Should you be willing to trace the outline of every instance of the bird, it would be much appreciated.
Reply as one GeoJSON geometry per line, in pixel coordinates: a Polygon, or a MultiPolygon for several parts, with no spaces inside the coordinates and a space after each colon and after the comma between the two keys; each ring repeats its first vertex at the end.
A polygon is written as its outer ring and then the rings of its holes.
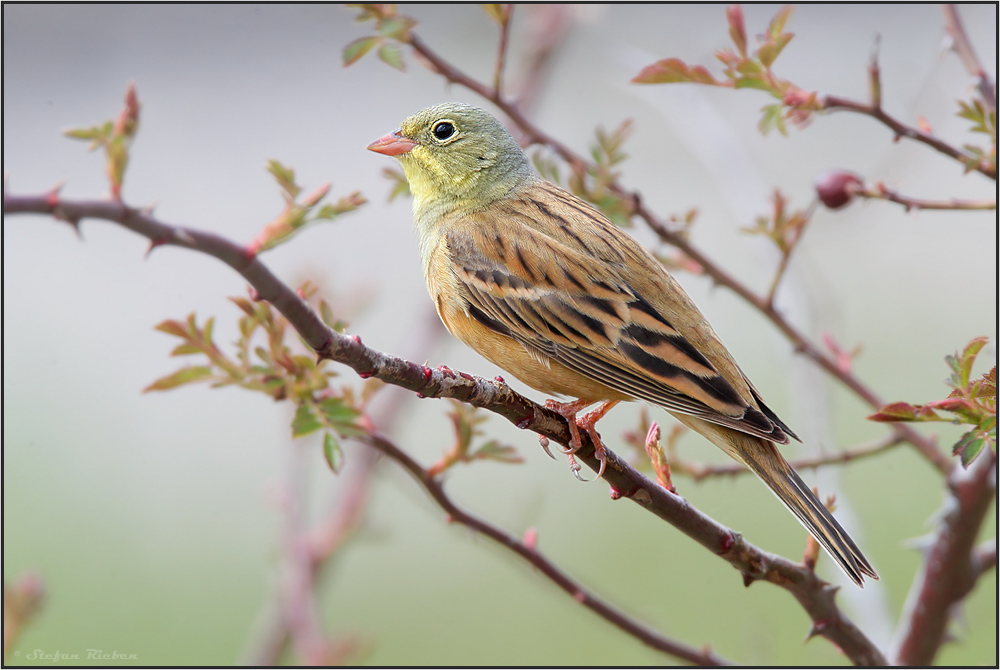
{"type": "Polygon", "coordinates": [[[593,425],[619,402],[641,400],[661,407],[755,473],[798,519],[856,584],[863,587],[864,577],[879,578],[853,540],[779,452],[776,445],[799,439],[763,400],[687,293],[647,249],[586,201],[535,174],[524,151],[500,121],[482,108],[455,102],[431,106],[406,118],[398,129],[371,143],[367,149],[399,160],[413,197],[412,210],[427,288],[447,331],[491,362],[541,393],[578,399],[568,403],[550,400],[545,404],[567,418],[571,434],[569,454],[580,447],[579,429],[591,435],[603,474],[607,454],[593,425]],[[601,406],[580,418],[576,414],[597,402],[601,406]]]}

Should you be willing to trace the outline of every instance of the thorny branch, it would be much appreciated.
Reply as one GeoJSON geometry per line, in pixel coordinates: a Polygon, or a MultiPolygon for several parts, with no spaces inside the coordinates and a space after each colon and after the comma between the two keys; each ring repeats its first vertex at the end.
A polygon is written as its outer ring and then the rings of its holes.
{"type": "Polygon", "coordinates": [[[976,78],[979,91],[984,103],[990,111],[996,112],[996,91],[993,83],[972,46],[958,14],[957,5],[949,3],[942,5],[946,23],[946,29],[952,41],[952,47],[963,63],[970,75],[976,78]]]}
{"type": "MultiPolygon", "coordinates": [[[[149,214],[110,200],[62,200],[56,191],[38,196],[4,196],[4,214],[45,214],[76,225],[86,217],[114,222],[151,240],[151,248],[162,245],[180,246],[212,256],[238,271],[253,287],[256,299],[265,300],[278,309],[319,356],[347,365],[359,373],[435,398],[454,398],[497,414],[518,426],[567,446],[571,437],[566,419],[520,395],[505,384],[440,367],[435,369],[364,347],[359,337],[345,335],[329,329],[307,303],[246,249],[218,235],[163,223],[149,214]]],[[[856,664],[884,665],[886,661],[880,650],[842,613],[834,601],[837,588],[821,580],[810,568],[761,550],[646,477],[608,449],[605,476],[615,499],[626,497],[666,521],[735,567],[743,576],[746,585],[758,580],[768,581],[790,592],[814,621],[810,635],[822,635],[838,647],[856,664]]],[[[584,432],[578,458],[596,472],[600,466],[589,438],[584,432]]]]}
{"type": "MultiPolygon", "coordinates": [[[[843,464],[883,453],[902,443],[903,439],[897,435],[891,434],[885,438],[853,448],[824,454],[813,457],[790,461],[790,465],[796,470],[815,469],[828,465],[843,464]]],[[[693,463],[681,460],[671,455],[670,462],[673,472],[688,475],[696,481],[718,476],[737,476],[751,471],[737,463],[709,464],[693,463]]]]}
{"type": "Polygon", "coordinates": [[[863,198],[875,200],[885,200],[902,205],[907,210],[996,210],[997,206],[996,200],[962,200],[958,199],[942,200],[927,200],[905,196],[881,183],[877,183],[872,187],[868,187],[856,190],[853,194],[863,198]]]}
{"type": "MultiPolygon", "coordinates": [[[[945,639],[947,627],[954,614],[954,606],[969,594],[991,558],[989,546],[981,548],[974,546],[979,529],[996,494],[996,457],[992,450],[986,449],[967,469],[956,468],[948,478],[948,493],[939,514],[939,526],[934,534],[925,560],[908,596],[901,621],[901,628],[895,647],[894,664],[906,666],[926,666],[931,664],[945,639]]],[[[995,538],[992,543],[992,561],[995,566],[995,538]]]]}
{"type": "Polygon", "coordinates": [[[522,541],[460,508],[450,499],[440,481],[372,426],[362,440],[390,457],[410,473],[447,514],[450,522],[459,523],[491,539],[514,552],[533,566],[579,603],[650,647],[697,665],[730,665],[707,648],[696,649],[675,641],[637,622],[609,605],[572,579],[536,549],[532,540],[522,541]]]}
{"type": "MultiPolygon", "coordinates": [[[[840,96],[827,95],[820,97],[825,109],[830,111],[839,110],[861,114],[875,119],[892,130],[895,138],[906,138],[924,144],[964,165],[968,164],[970,158],[966,153],[931,134],[914,127],[905,124],[885,112],[880,105],[872,103],[865,103],[840,96]]],[[[985,162],[981,161],[972,165],[972,169],[992,179],[996,180],[996,171],[985,162]]]]}

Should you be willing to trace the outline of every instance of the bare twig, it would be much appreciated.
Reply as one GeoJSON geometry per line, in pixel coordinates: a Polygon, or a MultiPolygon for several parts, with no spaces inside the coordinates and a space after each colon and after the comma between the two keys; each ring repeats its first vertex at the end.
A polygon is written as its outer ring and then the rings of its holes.
{"type": "Polygon", "coordinates": [[[996,210],[997,204],[995,199],[976,201],[954,199],[937,201],[914,198],[903,195],[879,182],[872,186],[857,190],[853,194],[864,198],[890,201],[904,206],[907,211],[924,209],[929,210],[996,210]]]}
{"type": "Polygon", "coordinates": [[[773,309],[775,297],[781,281],[788,267],[792,254],[797,247],[804,234],[806,227],[811,220],[818,202],[814,200],[803,214],[804,220],[801,226],[797,227],[794,231],[791,238],[788,242],[787,248],[781,249],[782,254],[770,287],[767,294],[766,301],[769,306],[773,309]]]}
{"type": "Polygon", "coordinates": [[[528,51],[522,69],[523,75],[517,86],[516,105],[523,111],[529,111],[536,100],[553,54],[562,43],[567,32],[569,14],[571,10],[569,6],[556,4],[538,4],[524,7],[524,10],[530,18],[528,29],[529,35],[526,40],[528,51]]]}
{"type": "Polygon", "coordinates": [[[508,41],[514,6],[513,4],[507,4],[502,7],[501,11],[504,18],[500,25],[501,32],[499,40],[498,51],[494,74],[493,86],[496,96],[502,95],[502,89],[503,73],[505,65],[508,48],[508,41]]]}
{"type": "Polygon", "coordinates": [[[650,647],[697,665],[730,665],[707,648],[698,649],[682,644],[643,625],[617,610],[575,581],[537,550],[532,544],[526,543],[460,508],[448,496],[439,480],[433,476],[410,456],[371,426],[367,436],[360,438],[397,462],[412,475],[448,515],[449,521],[461,524],[491,539],[520,556],[579,603],[650,647]]]}
{"type": "MultiPolygon", "coordinates": [[[[904,442],[903,438],[892,433],[885,438],[844,450],[789,462],[795,470],[814,469],[829,465],[844,464],[883,453],[904,442]]],[[[738,476],[750,471],[738,463],[712,464],[705,464],[683,461],[673,458],[670,464],[675,472],[687,475],[698,481],[717,476],[738,476]]]]}
{"type": "MultiPolygon", "coordinates": [[[[841,370],[836,362],[811,343],[796,329],[763,297],[757,295],[692,245],[685,236],[674,230],[643,205],[638,192],[628,192],[616,181],[609,184],[608,189],[633,204],[633,214],[640,217],[662,241],[679,249],[695,262],[719,285],[727,287],[769,319],[789,340],[797,352],[813,360],[832,376],[840,381],[876,410],[885,403],[849,371],[841,370]]],[[[419,53],[426,64],[449,81],[466,87],[499,107],[521,130],[531,143],[544,144],[553,150],[575,170],[581,172],[588,161],[532,124],[516,106],[507,100],[495,95],[491,89],[457,69],[429,48],[412,30],[408,42],[419,53]]],[[[891,428],[913,446],[942,473],[948,473],[954,464],[932,442],[907,426],[896,424],[891,428]]]]}
{"type": "Polygon", "coordinates": [[[996,112],[996,91],[993,83],[972,46],[958,12],[957,6],[951,3],[942,5],[946,23],[946,29],[952,41],[952,48],[959,56],[970,75],[976,78],[979,91],[984,103],[990,111],[996,112]]]}
{"type": "Polygon", "coordinates": [[[820,99],[826,111],[840,110],[852,112],[868,116],[878,121],[892,130],[896,139],[905,138],[924,144],[945,155],[992,179],[996,180],[996,170],[984,160],[978,162],[970,155],[931,134],[903,123],[891,116],[878,106],[864,103],[839,96],[829,95],[823,95],[820,99]]]}
{"type": "MultiPolygon", "coordinates": [[[[920,573],[915,580],[905,605],[894,653],[894,664],[909,666],[926,666],[931,664],[945,639],[947,626],[954,613],[954,606],[970,593],[983,570],[976,558],[989,560],[988,550],[979,555],[980,549],[975,546],[976,537],[996,492],[996,458],[992,449],[986,448],[968,469],[956,468],[948,479],[949,491],[939,515],[939,526],[933,537],[920,573]]],[[[992,556],[995,563],[995,542],[992,556]]]]}
{"type": "MultiPolygon", "coordinates": [[[[57,193],[36,196],[4,195],[4,214],[34,213],[55,216],[73,223],[90,217],[114,222],[150,239],[154,246],[167,244],[184,247],[213,256],[234,268],[251,284],[257,298],[273,304],[320,357],[343,363],[364,376],[370,376],[416,392],[425,397],[451,397],[495,413],[517,425],[568,446],[571,434],[565,418],[514,392],[508,385],[440,367],[436,370],[365,347],[357,336],[348,336],[330,329],[298,294],[275,277],[258,259],[240,246],[214,234],[162,223],[150,215],[115,201],[60,200],[57,193]]],[[[828,638],[856,664],[885,665],[885,658],[875,645],[840,611],[835,602],[836,588],[822,581],[808,568],[764,551],[745,541],[740,534],[724,527],[641,474],[608,449],[604,479],[613,487],[615,498],[626,497],[666,521],[735,567],[743,576],[746,585],[759,579],[773,583],[792,593],[814,622],[810,633],[828,638]]],[[[586,432],[576,457],[596,472],[601,467],[586,432]]]]}

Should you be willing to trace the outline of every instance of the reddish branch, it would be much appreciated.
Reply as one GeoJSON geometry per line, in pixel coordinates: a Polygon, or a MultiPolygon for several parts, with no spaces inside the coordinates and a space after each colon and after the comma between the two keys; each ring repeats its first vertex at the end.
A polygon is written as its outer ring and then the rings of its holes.
{"type": "Polygon", "coordinates": [[[880,105],[865,103],[847,98],[831,95],[823,95],[820,99],[825,109],[830,111],[839,110],[852,112],[868,116],[878,121],[892,130],[896,139],[905,138],[922,143],[951,158],[992,179],[996,180],[996,170],[984,160],[976,163],[971,163],[972,157],[961,150],[947,143],[933,135],[911,126],[906,125],[885,112],[880,105]]]}
{"type": "Polygon", "coordinates": [[[952,40],[952,48],[960,58],[970,75],[976,78],[979,91],[985,105],[991,111],[996,112],[996,91],[994,85],[973,48],[958,14],[958,10],[956,4],[943,4],[943,8],[946,24],[946,29],[952,40]]]}
{"type": "MultiPolygon", "coordinates": [[[[30,213],[50,215],[74,223],[89,217],[115,222],[151,240],[153,247],[166,244],[184,247],[210,255],[230,265],[250,283],[259,299],[268,301],[283,314],[304,339],[320,356],[347,365],[364,376],[371,376],[429,397],[455,398],[505,417],[520,428],[530,430],[566,446],[571,438],[566,419],[514,392],[506,385],[442,367],[434,369],[364,347],[359,337],[333,332],[297,293],[277,279],[260,261],[238,245],[214,234],[162,223],[150,215],[115,201],[60,200],[57,193],[37,196],[4,196],[4,215],[30,213]]],[[[885,658],[875,645],[840,611],[835,602],[836,588],[824,582],[809,568],[761,550],[691,506],[688,502],[651,481],[609,450],[604,478],[612,487],[616,498],[627,497],[688,535],[741,572],[747,585],[758,579],[776,584],[792,594],[813,620],[812,633],[828,638],[856,664],[885,665],[885,658]]],[[[596,472],[599,467],[590,439],[583,435],[583,446],[576,456],[596,472]]]]}
{"type": "MultiPolygon", "coordinates": [[[[290,561],[291,567],[300,573],[293,579],[283,580],[270,603],[265,606],[254,629],[248,646],[243,655],[245,665],[273,666],[278,664],[282,652],[293,636],[298,634],[296,622],[313,618],[319,621],[319,613],[315,606],[315,591],[330,564],[329,560],[350,540],[361,523],[367,507],[375,465],[381,455],[377,450],[364,446],[352,456],[349,468],[339,476],[344,484],[323,518],[310,529],[306,529],[299,523],[295,523],[295,532],[286,534],[283,550],[287,558],[301,553],[303,560],[290,561]],[[296,597],[293,592],[302,584],[311,592],[310,598],[296,597]],[[298,605],[306,611],[298,611],[284,604],[290,602],[298,605]]],[[[367,414],[369,422],[389,431],[401,414],[402,404],[413,397],[399,388],[390,393],[382,392],[377,396],[387,401],[379,403],[376,409],[367,414]]],[[[435,312],[429,310],[426,326],[417,337],[410,353],[412,358],[423,359],[445,332],[435,312]]],[[[324,663],[347,660],[345,654],[355,651],[353,641],[347,640],[338,644],[329,642],[323,650],[328,652],[324,663]]],[[[299,505],[305,505],[306,488],[291,480],[288,485],[288,495],[295,497],[299,505]]],[[[297,519],[291,515],[285,515],[290,526],[297,519]]],[[[293,450],[294,458],[301,458],[301,451],[293,450]]]]}
{"type": "MultiPolygon", "coordinates": [[[[815,469],[828,465],[843,464],[882,453],[902,443],[903,439],[896,435],[891,435],[886,438],[875,443],[804,459],[789,461],[794,470],[815,469]]],[[[697,481],[716,476],[735,476],[750,472],[747,468],[737,463],[728,463],[715,465],[691,463],[672,458],[670,464],[674,472],[685,474],[697,481]]]]}
{"type": "Polygon", "coordinates": [[[987,447],[967,470],[957,467],[948,480],[948,493],[939,515],[939,526],[934,535],[920,573],[914,583],[906,603],[896,646],[895,663],[904,666],[926,666],[931,664],[946,638],[948,624],[956,613],[954,609],[972,590],[978,578],[996,559],[995,538],[992,544],[992,558],[988,547],[976,547],[975,542],[982,523],[996,494],[996,455],[987,447]]]}
{"type": "MultiPolygon", "coordinates": [[[[680,233],[671,229],[665,222],[642,204],[639,193],[627,191],[616,181],[608,185],[611,191],[633,204],[633,214],[640,217],[661,240],[679,249],[699,265],[716,284],[727,287],[759,311],[773,323],[792,344],[796,351],[815,361],[829,374],[843,383],[876,410],[886,404],[848,370],[841,369],[834,360],[825,354],[787,321],[764,297],[757,295],[696,248],[680,233]]],[[[430,49],[415,33],[410,32],[409,42],[423,62],[450,82],[464,86],[496,105],[521,129],[530,143],[546,145],[577,170],[582,172],[588,162],[570,149],[535,126],[513,103],[499,95],[491,88],[461,72],[430,49]]],[[[942,473],[948,473],[953,466],[952,461],[935,446],[933,442],[907,426],[897,424],[892,427],[893,432],[910,443],[942,473]]]]}
{"type": "Polygon", "coordinates": [[[995,199],[977,201],[953,199],[945,200],[928,200],[915,198],[903,195],[881,183],[876,183],[874,187],[857,190],[854,195],[869,199],[885,200],[899,204],[905,207],[907,211],[914,210],[996,210],[997,204],[995,199]]]}
{"type": "Polygon", "coordinates": [[[515,553],[528,562],[575,600],[625,632],[651,647],[696,665],[730,665],[707,648],[698,649],[679,643],[633,620],[594,595],[579,583],[573,580],[532,546],[467,512],[458,506],[449,498],[440,482],[411,457],[372,427],[362,440],[395,460],[417,480],[435,501],[448,515],[449,521],[461,524],[491,539],[515,553]]]}

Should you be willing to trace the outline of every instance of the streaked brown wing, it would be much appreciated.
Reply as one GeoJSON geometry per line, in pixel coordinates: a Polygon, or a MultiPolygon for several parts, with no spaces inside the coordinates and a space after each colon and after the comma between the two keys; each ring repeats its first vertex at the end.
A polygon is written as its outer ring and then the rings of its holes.
{"type": "Polygon", "coordinates": [[[638,265],[649,272],[665,272],[629,239],[629,244],[607,244],[608,237],[625,235],[601,215],[573,196],[555,201],[547,196],[543,204],[529,192],[493,206],[490,212],[471,215],[474,225],[446,232],[447,249],[470,315],[489,329],[517,340],[532,354],[548,357],[583,375],[630,396],[776,442],[787,442],[790,433],[752,392],[761,409],[752,406],[713,365],[625,276],[638,265]],[[602,234],[581,235],[576,217],[586,217],[602,234]]]}

